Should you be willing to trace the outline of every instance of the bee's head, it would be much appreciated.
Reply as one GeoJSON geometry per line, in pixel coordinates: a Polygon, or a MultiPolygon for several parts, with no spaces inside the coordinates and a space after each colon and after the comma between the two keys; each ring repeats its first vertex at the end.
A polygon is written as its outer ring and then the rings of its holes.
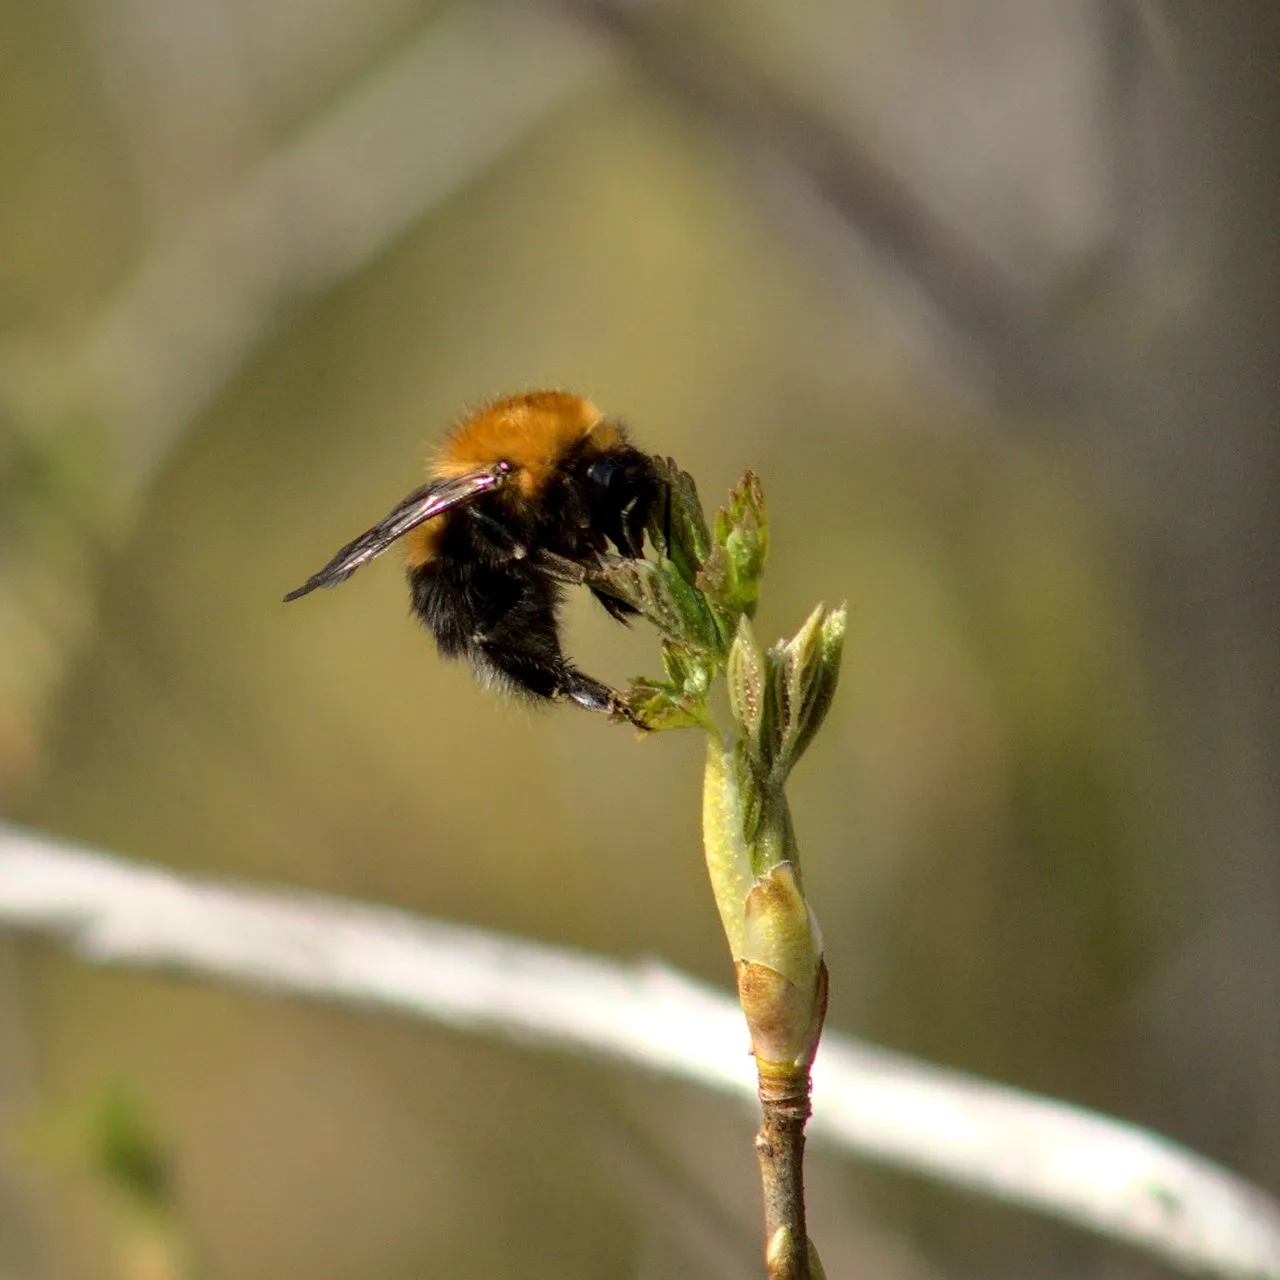
{"type": "Polygon", "coordinates": [[[612,541],[623,555],[637,558],[642,555],[644,531],[661,489],[653,459],[628,444],[617,444],[590,460],[583,471],[583,482],[593,524],[612,541]]]}

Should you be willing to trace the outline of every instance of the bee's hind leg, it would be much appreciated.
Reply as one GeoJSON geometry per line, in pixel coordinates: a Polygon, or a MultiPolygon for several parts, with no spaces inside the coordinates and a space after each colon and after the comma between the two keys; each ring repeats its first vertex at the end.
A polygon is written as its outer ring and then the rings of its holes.
{"type": "Polygon", "coordinates": [[[501,643],[487,638],[477,643],[472,655],[472,662],[482,673],[517,691],[541,700],[555,701],[568,700],[587,710],[621,716],[634,722],[622,695],[616,690],[574,668],[559,652],[546,645],[542,636],[528,635],[523,638],[524,643],[501,643]]]}
{"type": "Polygon", "coordinates": [[[609,715],[622,717],[638,727],[644,728],[630,710],[626,700],[620,692],[570,667],[562,689],[562,696],[566,697],[585,709],[602,712],[609,715]]]}
{"type": "Polygon", "coordinates": [[[482,677],[539,700],[570,700],[582,708],[631,719],[621,693],[576,669],[561,652],[556,616],[557,597],[554,585],[526,577],[500,614],[489,619],[486,626],[471,635],[466,646],[474,669],[482,677]]]}

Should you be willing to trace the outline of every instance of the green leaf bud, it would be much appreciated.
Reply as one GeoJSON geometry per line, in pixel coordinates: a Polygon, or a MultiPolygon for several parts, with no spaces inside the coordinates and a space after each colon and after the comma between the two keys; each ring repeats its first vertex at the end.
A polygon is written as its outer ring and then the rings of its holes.
{"type": "Polygon", "coordinates": [[[766,656],[770,696],[776,719],[772,752],[768,752],[772,762],[772,778],[779,783],[784,781],[809,744],[829,709],[836,688],[845,632],[846,614],[844,607],[829,613],[819,604],[793,638],[772,647],[766,656]]]}
{"type": "Polygon", "coordinates": [[[765,875],[756,879],[746,897],[744,943],[741,958],[768,966],[801,987],[811,982],[823,950],[821,934],[814,916],[800,889],[794,864],[782,861],[765,875]]]}
{"type": "Polygon", "coordinates": [[[732,714],[754,759],[760,767],[767,767],[762,751],[762,741],[767,709],[766,678],[765,665],[747,617],[743,615],[739,620],[737,632],[730,650],[727,666],[727,686],[732,714]]]}
{"type": "Polygon", "coordinates": [[[755,882],[750,849],[744,835],[739,763],[734,745],[722,742],[716,734],[708,737],[703,796],[703,834],[705,855],[715,900],[733,959],[741,960],[746,943],[746,902],[755,882]]]}
{"type": "Polygon", "coordinates": [[[808,688],[798,731],[791,753],[791,767],[801,757],[822,725],[833,701],[837,687],[847,626],[847,607],[842,605],[824,616],[819,634],[817,652],[813,659],[816,670],[814,679],[808,688]]]}
{"type": "Polygon", "coordinates": [[[715,607],[727,634],[733,635],[739,615],[754,613],[768,550],[768,527],[763,493],[758,478],[749,471],[734,490],[726,507],[718,512],[715,523],[714,542],[701,568],[697,583],[715,607]]]}

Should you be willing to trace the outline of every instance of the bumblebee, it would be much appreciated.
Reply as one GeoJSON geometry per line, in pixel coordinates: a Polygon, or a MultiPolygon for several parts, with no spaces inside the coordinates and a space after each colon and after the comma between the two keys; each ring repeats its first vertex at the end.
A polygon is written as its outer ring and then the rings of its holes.
{"type": "Polygon", "coordinates": [[[558,614],[564,585],[586,585],[612,617],[625,622],[636,610],[592,582],[613,556],[642,559],[645,529],[663,490],[653,459],[633,446],[623,426],[605,418],[590,400],[562,391],[537,391],[500,400],[462,422],[445,441],[427,483],[408,495],[387,516],[339,550],[330,562],[284,599],[292,601],[320,587],[334,587],[402,538],[413,611],[430,631],[442,656],[466,658],[479,678],[538,700],[569,700],[586,709],[627,716],[620,693],[577,669],[562,653],[558,614]]]}

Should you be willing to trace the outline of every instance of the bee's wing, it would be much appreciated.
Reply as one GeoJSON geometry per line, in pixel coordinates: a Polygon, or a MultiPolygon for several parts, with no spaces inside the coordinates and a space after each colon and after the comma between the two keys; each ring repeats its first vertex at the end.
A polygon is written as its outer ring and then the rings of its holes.
{"type": "Polygon", "coordinates": [[[328,563],[301,586],[285,596],[285,601],[292,601],[320,587],[332,587],[344,581],[358,569],[382,553],[396,540],[418,525],[455,506],[472,500],[500,483],[506,476],[506,468],[495,468],[469,473],[460,477],[432,480],[409,495],[377,524],[341,548],[328,563]]]}

